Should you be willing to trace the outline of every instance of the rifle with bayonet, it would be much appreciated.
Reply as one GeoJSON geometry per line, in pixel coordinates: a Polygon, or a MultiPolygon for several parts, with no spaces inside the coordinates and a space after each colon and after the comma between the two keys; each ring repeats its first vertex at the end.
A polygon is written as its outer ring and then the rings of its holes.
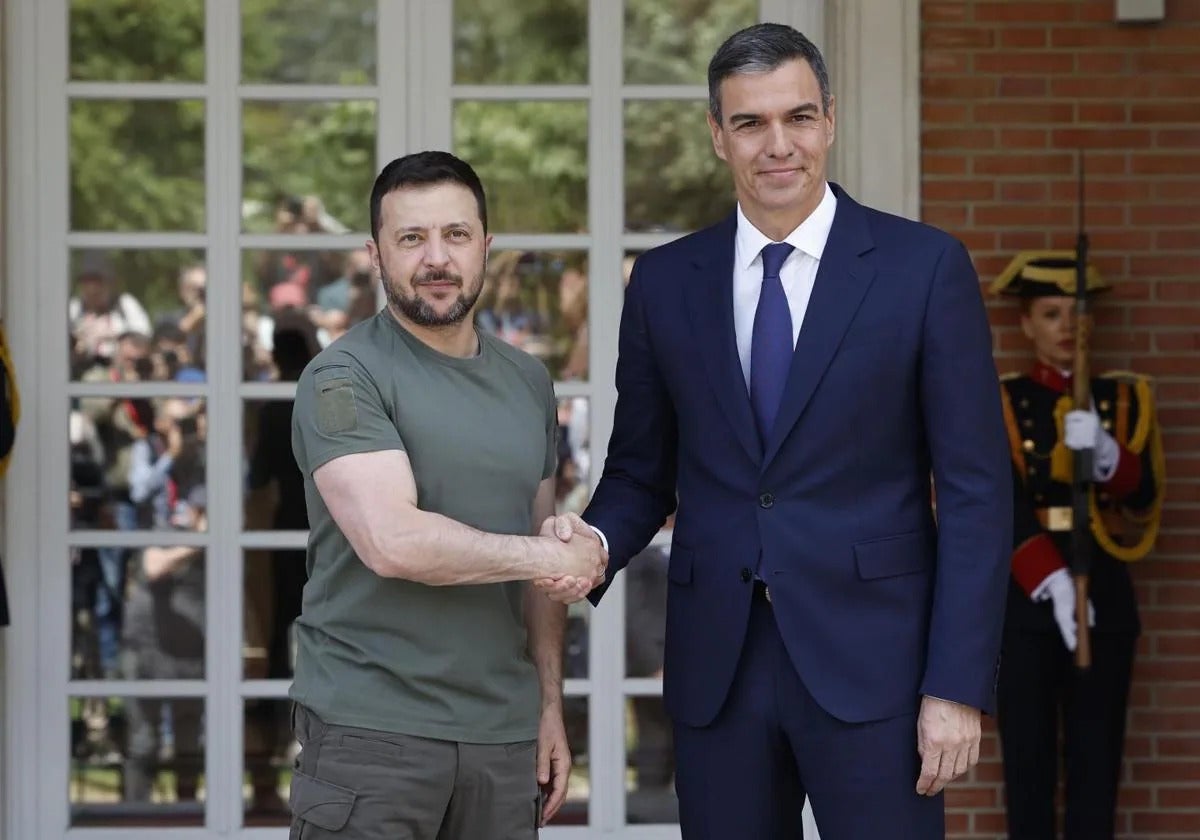
{"type": "MultiPolygon", "coordinates": [[[[1075,450],[1072,489],[1071,568],[1076,594],[1077,647],[1075,653],[1075,665],[1082,670],[1089,669],[1091,662],[1089,611],[1089,580],[1091,565],[1090,503],[1092,488],[1094,449],[1088,448],[1075,450]]],[[[1088,292],[1088,240],[1084,224],[1084,164],[1082,150],[1079,155],[1078,228],[1076,247],[1076,272],[1074,316],[1073,407],[1078,410],[1089,410],[1091,405],[1089,351],[1092,322],[1090,299],[1088,292]]]]}

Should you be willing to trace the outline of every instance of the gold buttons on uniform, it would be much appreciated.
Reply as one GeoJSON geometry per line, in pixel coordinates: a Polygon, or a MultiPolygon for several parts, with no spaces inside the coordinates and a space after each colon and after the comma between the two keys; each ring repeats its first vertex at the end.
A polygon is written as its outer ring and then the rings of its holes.
{"type": "Polygon", "coordinates": [[[1035,447],[1034,441],[1030,439],[1025,439],[1023,442],[1023,448],[1025,452],[1032,452],[1035,447]]]}
{"type": "Polygon", "coordinates": [[[1111,403],[1107,400],[1101,400],[1099,404],[1099,409],[1102,411],[1107,411],[1111,407],[1111,403]]]}

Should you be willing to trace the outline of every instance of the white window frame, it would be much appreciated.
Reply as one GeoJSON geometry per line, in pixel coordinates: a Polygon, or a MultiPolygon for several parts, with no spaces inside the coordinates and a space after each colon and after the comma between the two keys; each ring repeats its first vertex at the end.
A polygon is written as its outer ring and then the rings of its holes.
{"type": "MultiPolygon", "coordinates": [[[[217,560],[207,563],[208,680],[174,685],[133,684],[133,691],[166,696],[197,691],[207,698],[207,815],[205,828],[68,829],[65,791],[68,752],[67,701],[72,694],[111,694],[110,683],[68,683],[68,545],[75,542],[137,544],[159,541],[159,535],[99,533],[67,537],[65,407],[67,395],[89,387],[65,382],[66,354],[62,333],[68,290],[68,246],[203,247],[210,277],[240,277],[240,249],[278,245],[278,237],[242,235],[236,212],[241,188],[241,100],[372,98],[377,101],[377,163],[418,148],[450,147],[452,99],[545,97],[544,88],[450,88],[450,9],[445,0],[380,0],[377,84],[355,88],[238,85],[239,15],[234,0],[207,0],[205,33],[206,77],[200,84],[148,85],[67,83],[67,0],[9,0],[3,5],[4,152],[3,309],[25,410],[6,484],[3,554],[13,625],[0,633],[0,834],[5,837],[154,838],[282,838],[285,829],[241,828],[242,721],[245,698],[282,695],[287,681],[241,681],[241,664],[241,567],[246,549],[303,546],[303,533],[243,532],[240,493],[213,494],[209,534],[196,537],[217,560]],[[67,99],[78,96],[206,96],[206,231],[202,234],[68,235],[67,99]]],[[[792,23],[815,39],[829,59],[839,119],[832,175],[863,203],[916,218],[919,198],[918,0],[879,5],[865,0],[761,0],[761,19],[792,23]]],[[[623,179],[601,176],[623,170],[622,105],[625,98],[705,96],[703,85],[666,88],[621,85],[622,16],[610,0],[589,0],[589,82],[563,92],[589,102],[589,233],[582,236],[498,236],[497,247],[588,248],[591,322],[589,382],[560,384],[559,395],[589,397],[594,483],[611,429],[620,284],[602,278],[618,278],[624,250],[648,247],[673,237],[622,232],[623,179]]],[[[568,693],[593,695],[589,716],[591,775],[590,827],[549,828],[545,837],[678,838],[676,826],[625,826],[623,700],[629,694],[659,694],[658,681],[624,678],[623,644],[591,645],[589,679],[568,681],[568,693]]],[[[289,395],[291,386],[242,383],[237,346],[240,296],[217,294],[209,325],[208,382],[171,389],[207,399],[212,440],[240,441],[243,400],[289,395]]],[[[618,584],[592,618],[593,639],[623,639],[624,588],[618,584]]],[[[240,447],[213,446],[208,454],[212,481],[235,481],[241,470],[240,447]]],[[[361,237],[319,238],[321,247],[355,247],[361,237]]]]}

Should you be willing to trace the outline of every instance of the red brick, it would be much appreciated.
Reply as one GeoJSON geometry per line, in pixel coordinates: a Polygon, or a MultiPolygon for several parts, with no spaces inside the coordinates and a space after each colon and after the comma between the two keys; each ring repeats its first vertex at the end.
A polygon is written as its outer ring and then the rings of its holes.
{"type": "Polygon", "coordinates": [[[1200,735],[1162,735],[1155,738],[1155,747],[1159,756],[1169,758],[1175,757],[1180,758],[1193,758],[1200,754],[1200,735]]]}
{"type": "Polygon", "coordinates": [[[964,75],[970,73],[970,57],[967,53],[937,51],[939,52],[927,52],[922,55],[921,61],[922,75],[929,76],[964,75]]]}
{"type": "Polygon", "coordinates": [[[1047,102],[1029,103],[991,103],[975,105],[974,116],[976,124],[994,123],[1008,127],[1026,124],[1054,124],[1070,122],[1073,116],[1073,107],[1068,103],[1047,102]]]}
{"type": "MultiPolygon", "coordinates": [[[[1161,129],[1154,132],[1154,144],[1158,147],[1186,148],[1195,149],[1200,148],[1200,127],[1190,129],[1161,129]]],[[[1197,88],[1200,89],[1200,80],[1197,80],[1197,88]]],[[[1200,185],[1197,185],[1197,190],[1200,194],[1200,185]]]]}
{"type": "Polygon", "coordinates": [[[969,809],[988,808],[995,808],[1000,805],[998,792],[994,787],[986,786],[975,786],[969,787],[952,784],[946,789],[945,804],[947,808],[969,809]]]}
{"type": "Polygon", "coordinates": [[[1100,129],[1060,129],[1052,132],[1052,144],[1060,148],[1071,148],[1139,149],[1151,145],[1152,133],[1145,129],[1114,128],[1100,129]]]}
{"type": "MultiPolygon", "coordinates": [[[[1152,185],[1143,179],[1133,180],[1103,180],[1089,179],[1085,186],[1085,198],[1088,203],[1089,213],[1092,202],[1116,202],[1123,203],[1150,200],[1152,192],[1152,185]]],[[[1058,181],[1051,184],[1051,197],[1056,200],[1070,201],[1078,199],[1078,183],[1073,181],[1058,181]]]]}
{"type": "MultiPolygon", "coordinates": [[[[1135,255],[1130,258],[1130,270],[1139,275],[1150,275],[1158,277],[1178,276],[1195,278],[1200,277],[1200,254],[1185,256],[1135,255]]],[[[1193,283],[1194,286],[1200,287],[1200,283],[1193,283]]]]}
{"type": "Polygon", "coordinates": [[[1129,58],[1125,53],[1114,52],[1110,53],[1079,53],[1076,57],[1076,72],[1083,74],[1109,75],[1127,72],[1129,64],[1129,58]]]}
{"type": "Polygon", "coordinates": [[[927,25],[942,23],[960,23],[970,20],[970,3],[964,2],[928,2],[921,5],[921,15],[923,23],[927,25]]]}
{"type": "Polygon", "coordinates": [[[967,172],[968,164],[968,158],[961,154],[952,154],[928,152],[923,152],[921,162],[922,171],[926,175],[962,175],[967,172]]]}
{"type": "MultiPolygon", "coordinates": [[[[1134,123],[1193,123],[1200,122],[1200,100],[1195,101],[1134,103],[1131,107],[1131,118],[1134,123]]],[[[1194,95],[1196,80],[1191,80],[1190,85],[1194,95]]]]}
{"type": "Polygon", "coordinates": [[[922,90],[922,97],[931,99],[950,98],[975,99],[992,95],[996,92],[997,86],[994,79],[982,77],[954,76],[944,78],[926,77],[921,80],[922,90]]]}
{"type": "MultiPolygon", "coordinates": [[[[1155,283],[1155,297],[1161,301],[1191,301],[1200,302],[1200,283],[1192,281],[1160,281],[1155,283]]],[[[1200,400],[1200,393],[1197,393],[1195,399],[1200,400]]]]}
{"type": "Polygon", "coordinates": [[[1179,786],[1159,786],[1156,792],[1157,805],[1162,808],[1200,808],[1200,786],[1185,787],[1179,786]]]}
{"type": "Polygon", "coordinates": [[[1153,197],[1159,200],[1176,201],[1200,201],[1200,180],[1171,179],[1152,183],[1153,197]]]}
{"type": "Polygon", "coordinates": [[[1048,83],[1045,78],[1038,76],[1013,76],[1011,77],[1004,77],[1000,79],[997,89],[998,94],[1002,97],[1011,98],[1023,98],[1044,96],[1048,89],[1048,83]]]}
{"type": "Polygon", "coordinates": [[[1131,208],[1131,223],[1137,225],[1146,225],[1150,226],[1159,225],[1200,225],[1200,203],[1193,205],[1179,205],[1135,206],[1131,208]]]}
{"type": "Polygon", "coordinates": [[[1131,161],[1131,168],[1134,174],[1145,175],[1191,176],[1200,171],[1200,153],[1188,154],[1174,152],[1167,154],[1143,154],[1135,155],[1131,161]]]}
{"type": "Polygon", "coordinates": [[[1000,233],[1000,247],[1007,251],[1035,250],[1048,247],[1048,234],[1043,231],[1005,231],[1000,233]]]}
{"type": "Polygon", "coordinates": [[[1195,75],[1200,74],[1200,50],[1194,49],[1186,52],[1172,52],[1157,50],[1143,52],[1133,56],[1134,68],[1135,72],[1147,74],[1195,75]]]}
{"type": "Polygon", "coordinates": [[[1155,640],[1155,653],[1159,656],[1200,656],[1200,641],[1192,634],[1186,635],[1160,635],[1155,640]]]}
{"type": "Polygon", "coordinates": [[[1200,336],[1190,330],[1180,332],[1155,332],[1155,349],[1164,353],[1190,352],[1200,350],[1200,336]]]}
{"type": "Polygon", "coordinates": [[[999,30],[999,43],[1002,48],[1011,49],[1025,49],[1043,47],[1048,43],[1048,30],[1044,28],[1006,28],[999,30]]]}
{"type": "Polygon", "coordinates": [[[921,137],[922,147],[933,151],[960,150],[993,149],[996,145],[996,132],[990,128],[950,128],[948,129],[930,129],[923,131],[921,137]]]}
{"type": "MultiPolygon", "coordinates": [[[[1172,686],[1159,686],[1155,688],[1155,696],[1160,707],[1195,707],[1200,706],[1200,685],[1176,685],[1172,686]]],[[[1197,592],[1192,604],[1200,605],[1200,592],[1197,592]]],[[[1181,586],[1175,587],[1165,587],[1166,589],[1189,588],[1181,586]]],[[[1193,585],[1192,589],[1200,589],[1200,586],[1193,585]]],[[[1196,752],[1193,757],[1200,756],[1200,752],[1196,752]]]]}
{"type": "Polygon", "coordinates": [[[992,22],[1029,24],[1035,22],[1053,22],[1072,21],[1076,18],[1074,2],[1020,2],[1013,0],[1007,2],[983,2],[975,4],[975,20],[984,23],[992,22]]]}
{"type": "Polygon", "coordinates": [[[933,27],[925,30],[922,39],[922,50],[926,52],[942,49],[975,48],[990,48],[995,44],[994,30],[981,27],[933,27]]]}
{"type": "Polygon", "coordinates": [[[1000,182],[999,187],[1001,200],[1016,202],[1036,202],[1046,200],[1049,193],[1049,185],[1047,181],[1021,182],[1000,182]]]}
{"type": "Polygon", "coordinates": [[[1083,98],[1142,98],[1152,96],[1154,83],[1151,77],[1120,77],[1103,79],[1103,85],[1091,78],[1078,76],[1065,76],[1050,80],[1050,91],[1052,96],[1068,98],[1076,97],[1083,98]]]}
{"type": "Polygon", "coordinates": [[[1200,811],[1192,812],[1136,812],[1132,814],[1132,826],[1134,831],[1156,838],[1171,835],[1189,838],[1200,837],[1200,811]]]}
{"type": "Polygon", "coordinates": [[[1049,143],[1049,132],[1044,129],[1036,128],[1025,128],[1021,129],[1000,129],[999,146],[1004,149],[1045,149],[1049,143]]]}
{"type": "Polygon", "coordinates": [[[934,124],[944,126],[950,124],[970,122],[971,116],[971,106],[967,104],[928,102],[923,102],[921,109],[921,118],[924,125],[934,124]]]}
{"type": "Polygon", "coordinates": [[[989,154],[976,156],[974,162],[974,173],[981,175],[1016,175],[1020,176],[1043,175],[1058,175],[1070,173],[1073,169],[1072,156],[1064,153],[1044,153],[1046,154],[997,155],[989,154]]]}
{"type": "Polygon", "coordinates": [[[927,207],[923,216],[923,221],[934,226],[945,229],[964,225],[967,220],[968,208],[962,204],[946,205],[937,204],[927,207]]]}
{"type": "Polygon", "coordinates": [[[926,183],[922,190],[922,198],[927,201],[989,201],[995,198],[995,185],[987,181],[966,180],[968,181],[931,181],[926,183]]]}
{"type": "Polygon", "coordinates": [[[1155,78],[1154,92],[1155,96],[1163,98],[1190,99],[1194,97],[1196,80],[1187,76],[1166,75],[1155,78]]]}
{"type": "Polygon", "coordinates": [[[980,53],[975,56],[975,72],[1002,74],[1012,76],[1068,74],[1075,70],[1074,56],[1068,53],[1022,52],[1001,51],[993,53],[980,53]]]}
{"type": "MultiPolygon", "coordinates": [[[[1086,28],[1057,27],[1050,30],[1050,45],[1056,48],[1101,48],[1110,47],[1129,48],[1139,46],[1145,47],[1149,45],[1153,36],[1148,29],[1131,27],[1123,28],[1110,26],[1103,28],[1090,27],[1086,28]]],[[[1111,4],[1108,8],[1111,16],[1111,4]]]]}
{"type": "Polygon", "coordinates": [[[1161,250],[1187,250],[1200,248],[1200,228],[1190,228],[1182,230],[1160,230],[1155,233],[1155,247],[1161,250]]]}
{"type": "Polygon", "coordinates": [[[1132,761],[1132,778],[1137,781],[1154,782],[1189,781],[1200,781],[1200,761],[1185,761],[1132,761]]]}
{"type": "Polygon", "coordinates": [[[1108,125],[1125,123],[1129,118],[1129,108],[1126,104],[1082,102],[1077,105],[1078,122],[1099,122],[1108,125]]]}
{"type": "MultiPolygon", "coordinates": [[[[1185,609],[1171,610],[1156,608],[1142,612],[1141,621],[1148,632],[1161,631],[1178,631],[1193,632],[1200,631],[1200,610],[1185,609]]],[[[1188,520],[1194,516],[1194,512],[1171,509],[1164,518],[1163,526],[1169,526],[1174,520],[1188,520]]],[[[1196,728],[1200,730],[1200,712],[1195,718],[1196,728]]]]}

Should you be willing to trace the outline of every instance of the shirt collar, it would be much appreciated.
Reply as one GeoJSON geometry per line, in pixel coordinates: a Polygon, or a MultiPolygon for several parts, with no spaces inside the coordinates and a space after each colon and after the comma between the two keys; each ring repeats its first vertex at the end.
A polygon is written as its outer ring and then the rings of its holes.
{"type": "Polygon", "coordinates": [[[1029,375],[1034,381],[1060,393],[1065,392],[1071,387],[1072,376],[1070,371],[1061,371],[1045,364],[1039,360],[1035,360],[1029,375]]]}
{"type": "MultiPolygon", "coordinates": [[[[811,214],[783,240],[798,250],[820,261],[832,226],[836,210],[836,197],[827,181],[822,200],[811,214]]],[[[739,201],[737,208],[736,249],[736,265],[743,270],[749,269],[765,246],[773,241],[755,227],[745,215],[739,201]]]]}

